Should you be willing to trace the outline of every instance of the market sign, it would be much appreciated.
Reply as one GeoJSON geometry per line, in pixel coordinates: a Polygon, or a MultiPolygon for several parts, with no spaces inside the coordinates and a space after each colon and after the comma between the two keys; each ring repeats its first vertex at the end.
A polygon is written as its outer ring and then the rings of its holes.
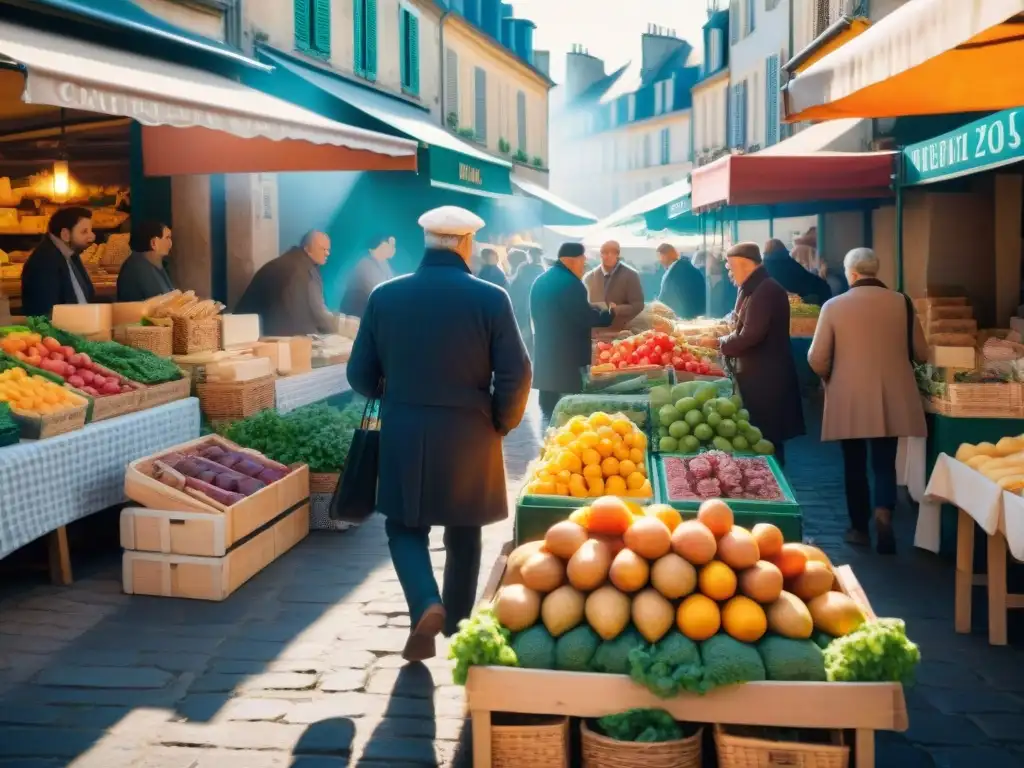
{"type": "Polygon", "coordinates": [[[690,197],[688,195],[684,197],[672,202],[668,206],[667,218],[672,219],[677,218],[691,211],[690,197]]]}
{"type": "Polygon", "coordinates": [[[431,144],[428,150],[430,182],[438,186],[452,188],[472,194],[488,196],[511,195],[510,168],[496,163],[490,163],[485,160],[444,147],[431,144]]]}
{"type": "Polygon", "coordinates": [[[998,112],[930,140],[911,145],[904,149],[904,186],[932,183],[980,172],[1012,163],[1024,158],[1024,108],[998,112]]]}

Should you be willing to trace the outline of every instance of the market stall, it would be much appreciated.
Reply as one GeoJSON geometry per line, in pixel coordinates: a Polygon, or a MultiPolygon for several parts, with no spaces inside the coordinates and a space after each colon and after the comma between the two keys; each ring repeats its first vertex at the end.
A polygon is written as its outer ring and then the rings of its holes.
{"type": "Polygon", "coordinates": [[[284,414],[303,406],[318,402],[351,390],[346,374],[346,367],[344,363],[340,363],[289,376],[278,378],[275,384],[276,400],[276,408],[278,412],[284,414]]]}

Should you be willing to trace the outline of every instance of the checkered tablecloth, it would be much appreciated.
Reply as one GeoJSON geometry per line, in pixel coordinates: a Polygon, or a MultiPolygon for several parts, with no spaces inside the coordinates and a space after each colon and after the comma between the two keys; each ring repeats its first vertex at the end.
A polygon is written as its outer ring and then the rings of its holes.
{"type": "Polygon", "coordinates": [[[51,438],[0,448],[0,558],[62,526],[124,501],[124,477],[127,463],[163,449],[199,437],[200,412],[198,399],[189,398],[165,405],[86,426],[82,429],[51,438]]]}
{"type": "Polygon", "coordinates": [[[283,414],[304,406],[350,390],[346,372],[346,366],[341,364],[315,369],[307,373],[278,378],[276,382],[276,409],[283,414]]]}

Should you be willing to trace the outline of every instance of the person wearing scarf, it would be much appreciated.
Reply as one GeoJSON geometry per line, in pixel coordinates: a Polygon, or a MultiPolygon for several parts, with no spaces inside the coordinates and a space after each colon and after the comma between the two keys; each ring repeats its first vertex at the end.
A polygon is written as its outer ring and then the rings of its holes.
{"type": "Polygon", "coordinates": [[[890,289],[878,278],[879,260],[870,248],[857,248],[845,255],[844,266],[850,290],[823,305],[808,355],[809,366],[825,381],[825,400],[821,440],[839,442],[843,452],[845,488],[850,524],[845,540],[853,545],[869,545],[869,523],[872,507],[879,553],[888,554],[896,552],[891,522],[897,495],[895,462],[899,437],[925,437],[928,431],[912,365],[928,359],[928,346],[909,297],[890,289]],[[869,485],[868,465],[874,478],[873,495],[869,485]]]}

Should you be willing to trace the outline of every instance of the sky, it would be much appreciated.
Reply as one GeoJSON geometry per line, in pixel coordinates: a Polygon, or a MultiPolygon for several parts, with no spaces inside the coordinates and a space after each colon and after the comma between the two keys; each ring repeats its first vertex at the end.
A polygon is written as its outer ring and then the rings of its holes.
{"type": "MultiPolygon", "coordinates": [[[[641,37],[650,22],[676,31],[677,35],[690,41],[697,51],[701,51],[700,30],[707,17],[706,10],[708,0],[505,0],[513,5],[516,17],[531,19],[537,26],[534,35],[534,49],[551,51],[551,76],[558,84],[564,81],[565,55],[575,43],[582,44],[592,55],[605,60],[607,73],[632,60],[639,60],[641,37]]],[[[727,0],[718,0],[721,7],[728,6],[727,0]]]]}

